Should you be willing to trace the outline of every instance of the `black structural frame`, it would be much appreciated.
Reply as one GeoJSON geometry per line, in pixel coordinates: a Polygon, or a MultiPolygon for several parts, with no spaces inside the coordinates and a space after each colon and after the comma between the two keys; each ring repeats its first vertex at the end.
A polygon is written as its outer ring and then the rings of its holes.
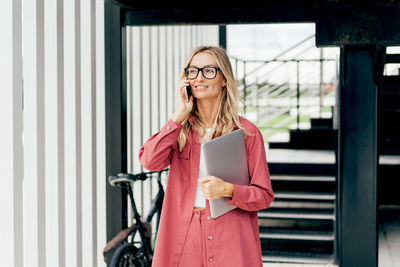
{"type": "Polygon", "coordinates": [[[378,162],[377,139],[377,94],[383,74],[384,47],[392,45],[400,45],[400,1],[333,1],[329,0],[311,1],[268,1],[265,6],[250,8],[183,8],[139,7],[131,0],[105,0],[105,73],[106,107],[106,175],[104,181],[107,185],[107,241],[126,225],[126,221],[120,219],[126,208],[117,189],[110,187],[107,182],[108,175],[118,172],[126,172],[127,165],[126,128],[126,34],[125,27],[131,25],[181,25],[185,24],[210,25],[220,25],[220,45],[226,48],[226,29],[224,25],[246,23],[292,23],[313,22],[316,26],[316,45],[320,47],[329,46],[337,46],[341,47],[339,96],[338,103],[338,134],[337,149],[338,201],[337,226],[338,232],[337,263],[344,267],[357,266],[376,267],[378,263],[377,188],[377,167],[378,162]]]}

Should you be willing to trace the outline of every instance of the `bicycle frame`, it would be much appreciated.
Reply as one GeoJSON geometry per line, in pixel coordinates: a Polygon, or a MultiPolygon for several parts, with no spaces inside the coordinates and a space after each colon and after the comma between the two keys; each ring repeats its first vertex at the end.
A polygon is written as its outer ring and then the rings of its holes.
{"type": "MultiPolygon", "coordinates": [[[[151,246],[150,239],[147,239],[145,235],[145,228],[143,222],[150,223],[155,214],[157,214],[156,230],[158,230],[161,213],[162,206],[165,192],[161,183],[161,175],[164,170],[158,172],[157,180],[158,188],[158,192],[156,196],[152,202],[151,206],[145,220],[141,220],[141,217],[137,209],[133,194],[131,183],[127,182],[122,183],[118,186],[122,189],[128,190],[127,191],[132,208],[133,212],[133,217],[135,221],[135,226],[131,233],[127,236],[126,241],[130,235],[131,239],[130,243],[139,243],[135,241],[135,237],[138,231],[140,239],[140,245],[139,249],[142,249],[142,253],[146,260],[151,265],[152,260],[153,250],[151,246]]],[[[153,173],[152,171],[147,174],[153,173]]]]}
{"type": "Polygon", "coordinates": [[[151,257],[150,256],[152,253],[151,245],[150,245],[145,236],[145,229],[141,220],[138,212],[136,206],[133,196],[133,193],[130,185],[128,186],[127,187],[128,193],[132,207],[133,211],[133,215],[136,223],[135,222],[135,227],[131,235],[132,235],[132,242],[134,242],[134,238],[138,230],[141,242],[141,245],[143,249],[144,256],[146,260],[146,262],[151,263],[152,261],[151,257]]]}

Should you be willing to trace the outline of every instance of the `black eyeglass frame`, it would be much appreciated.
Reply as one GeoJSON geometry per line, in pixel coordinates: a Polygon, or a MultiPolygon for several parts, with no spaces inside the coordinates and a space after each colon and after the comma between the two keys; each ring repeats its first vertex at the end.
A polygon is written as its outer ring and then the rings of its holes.
{"type": "Polygon", "coordinates": [[[210,66],[206,66],[202,68],[192,67],[187,67],[184,69],[186,78],[190,80],[193,80],[197,78],[200,72],[201,72],[204,78],[207,79],[215,79],[218,73],[221,69],[218,67],[210,66]],[[203,70],[204,69],[206,69],[209,68],[215,69],[215,76],[211,78],[208,78],[204,75],[203,70]],[[188,70],[191,69],[197,69],[197,73],[195,77],[191,78],[188,78],[188,70]]]}

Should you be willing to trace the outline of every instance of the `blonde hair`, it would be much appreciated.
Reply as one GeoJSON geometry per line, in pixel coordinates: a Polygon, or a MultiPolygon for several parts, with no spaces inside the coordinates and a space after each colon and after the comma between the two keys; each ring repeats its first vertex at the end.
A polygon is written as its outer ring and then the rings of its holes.
{"type": "MultiPolygon", "coordinates": [[[[222,74],[226,81],[226,85],[222,90],[222,96],[219,105],[217,115],[214,122],[215,128],[215,132],[214,137],[218,137],[226,134],[232,131],[236,125],[239,129],[243,129],[245,133],[245,137],[250,134],[239,124],[239,102],[242,101],[239,96],[239,93],[233,73],[229,58],[225,50],[221,47],[209,46],[200,46],[193,51],[192,54],[186,64],[185,67],[189,66],[194,56],[200,53],[208,53],[212,55],[216,62],[222,74]]],[[[188,133],[190,126],[199,133],[200,141],[205,135],[205,124],[202,122],[197,109],[197,99],[193,97],[193,106],[192,110],[186,119],[182,122],[183,126],[177,139],[179,151],[182,151],[186,143],[188,133]],[[194,118],[192,126],[188,120],[193,114],[194,118]]],[[[185,78],[185,72],[184,69],[181,76],[181,80],[185,78]]]]}

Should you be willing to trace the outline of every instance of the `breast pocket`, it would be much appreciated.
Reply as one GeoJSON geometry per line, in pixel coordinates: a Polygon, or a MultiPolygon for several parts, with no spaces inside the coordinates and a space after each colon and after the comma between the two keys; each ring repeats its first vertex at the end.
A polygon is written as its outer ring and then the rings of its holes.
{"type": "Polygon", "coordinates": [[[181,152],[178,151],[178,157],[181,159],[188,159],[190,158],[190,154],[191,146],[189,145],[185,145],[185,146],[181,152]]]}

